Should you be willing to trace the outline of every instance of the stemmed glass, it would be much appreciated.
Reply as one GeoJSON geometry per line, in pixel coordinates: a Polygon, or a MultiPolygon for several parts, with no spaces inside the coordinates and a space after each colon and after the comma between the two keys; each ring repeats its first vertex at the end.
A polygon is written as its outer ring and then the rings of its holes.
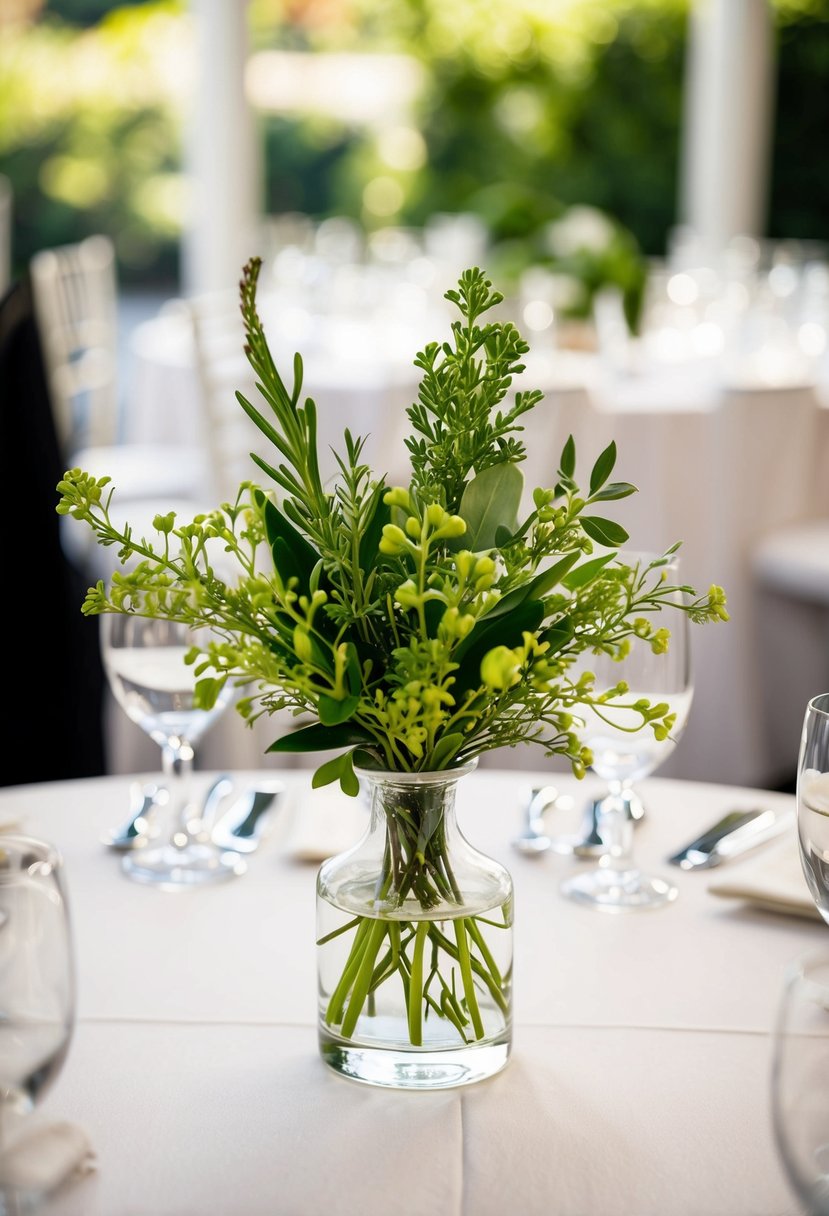
{"type": "MultiPolygon", "coordinates": [[[[620,700],[629,705],[644,697],[652,704],[667,703],[677,718],[668,738],[657,740],[650,725],[640,726],[641,716],[633,709],[615,709],[604,705],[599,713],[588,706],[574,707],[574,713],[585,722],[579,737],[593,752],[592,770],[608,783],[608,793],[594,804],[596,832],[605,847],[597,868],[570,878],[561,887],[568,898],[610,911],[657,907],[676,898],[677,888],[666,879],[642,874],[632,859],[633,826],[643,811],[633,784],[650,774],[670,756],[685,726],[692,698],[688,615],[678,610],[670,619],[671,638],[667,653],[655,654],[647,640],[634,636],[628,656],[619,663],[606,655],[585,656],[581,664],[596,675],[595,689],[611,688],[624,679],[630,691],[620,700]]],[[[641,556],[620,554],[619,560],[627,565],[640,564],[641,556]]],[[[664,602],[681,604],[684,593],[679,587],[664,602]]],[[[675,561],[663,568],[674,580],[679,564],[675,561]]]]}
{"type": "MultiPolygon", "coordinates": [[[[0,838],[0,1145],[5,1151],[15,1119],[28,1113],[43,1096],[63,1065],[72,1034],[75,1010],[73,953],[60,856],[50,844],[33,838],[3,834],[0,838]]],[[[0,1184],[0,1211],[6,1197],[10,1211],[16,1210],[17,1195],[5,1188],[11,1185],[5,1177],[0,1184]]]]}
{"type": "Polygon", "coordinates": [[[232,688],[225,686],[211,710],[194,707],[196,676],[194,668],[183,661],[191,646],[204,641],[182,624],[125,614],[115,614],[102,617],[101,643],[105,670],[113,693],[124,711],[162,748],[162,766],[171,794],[166,813],[170,827],[167,838],[128,853],[121,864],[130,878],[170,890],[220,881],[245,872],[245,863],[240,856],[213,843],[205,831],[189,793],[194,757],[194,746],[233,699],[232,688]]]}
{"type": "MultiPolygon", "coordinates": [[[[772,1074],[772,1115],[777,1147],[790,1182],[810,1216],[829,1216],[829,953],[823,951],[795,961],[788,973],[775,1026],[772,1074]]],[[[813,899],[822,918],[829,924],[829,692],[814,697],[807,706],[802,729],[797,782],[797,817],[799,850],[804,874],[813,899]]]]}
{"type": "Polygon", "coordinates": [[[772,1073],[772,1114],[776,1144],[789,1179],[809,1216],[829,1216],[829,955],[822,952],[799,960],[789,971],[779,1007],[774,1038],[772,1073]]]}
{"type": "Polygon", "coordinates": [[[797,791],[797,816],[800,857],[806,880],[820,915],[829,923],[829,692],[813,698],[808,704],[803,725],[798,766],[797,791]]]}

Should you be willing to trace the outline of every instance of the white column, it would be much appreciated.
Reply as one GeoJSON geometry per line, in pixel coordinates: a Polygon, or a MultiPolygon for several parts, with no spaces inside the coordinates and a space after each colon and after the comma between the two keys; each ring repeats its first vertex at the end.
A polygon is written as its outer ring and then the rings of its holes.
{"type": "Polygon", "coordinates": [[[260,155],[254,116],[244,94],[244,76],[248,53],[247,0],[190,0],[195,29],[196,67],[185,160],[190,181],[189,216],[183,240],[182,255],[183,290],[189,294],[232,288],[238,281],[243,264],[257,249],[261,193],[260,155]]]}
{"type": "Polygon", "coordinates": [[[770,0],[696,0],[691,15],[686,71],[680,218],[700,237],[704,247],[714,255],[736,234],[763,235],[765,230],[775,78],[774,31],[770,0]]]}

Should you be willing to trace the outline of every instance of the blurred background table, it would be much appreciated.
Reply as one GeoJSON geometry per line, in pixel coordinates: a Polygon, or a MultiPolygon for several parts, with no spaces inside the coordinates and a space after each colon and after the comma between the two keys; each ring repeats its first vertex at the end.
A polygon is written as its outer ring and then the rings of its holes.
{"type": "MultiPolygon", "coordinates": [[[[126,812],[128,781],[110,778],[9,789],[0,793],[0,811],[16,813],[26,831],[54,840],[64,854],[77,951],[79,1021],[64,1070],[43,1103],[42,1118],[68,1118],[86,1127],[98,1156],[98,1172],[66,1188],[44,1209],[48,1216],[167,1216],[187,1212],[283,1216],[325,1211],[334,1216],[440,1213],[612,1216],[773,1216],[793,1209],[776,1155],[770,1121],[771,1028],[786,969],[794,958],[826,941],[822,922],[770,914],[708,893],[709,874],[670,870],[681,891],[675,904],[653,913],[605,916],[562,899],[559,883],[579,863],[551,855],[528,860],[509,849],[531,781],[542,774],[492,771],[468,777],[458,791],[460,823],[473,844],[509,865],[516,886],[515,1055],[503,1074],[479,1086],[433,1094],[393,1093],[350,1084],[328,1072],[317,1056],[313,869],[291,858],[292,817],[309,812],[307,775],[284,775],[291,797],[243,879],[174,896],[127,881],[98,838],[126,812]]],[[[791,807],[785,795],[658,779],[642,783],[649,814],[636,833],[637,860],[655,873],[665,869],[664,858],[733,806],[791,807]]],[[[559,785],[581,802],[597,785],[564,778],[559,785]]]]}
{"type": "MultiPolygon", "coordinates": [[[[672,776],[763,786],[777,785],[793,771],[804,704],[829,677],[823,613],[810,606],[788,605],[783,625],[770,616],[753,568],[753,555],[761,538],[792,522],[829,517],[829,410],[820,406],[815,384],[727,387],[701,359],[621,374],[599,353],[554,350],[539,342],[531,349],[520,387],[542,387],[546,399],[524,420],[526,500],[535,485],[554,485],[561,449],[568,435],[574,435],[583,482],[595,457],[613,439],[620,450],[616,475],[637,485],[639,493],[615,505],[613,515],[629,529],[631,549],[661,551],[681,540],[681,577],[703,592],[712,581],[726,587],[732,620],[727,630],[697,629],[692,640],[696,698],[684,738],[665,771],[672,776]]],[[[263,297],[263,316],[281,368],[290,369],[294,349],[309,349],[304,390],[318,402],[323,468],[330,477],[337,468],[327,445],[343,450],[342,428],[367,436],[366,457],[376,471],[386,470],[390,484],[407,479],[406,408],[415,398],[418,380],[412,357],[427,339],[443,337],[449,318],[425,292],[409,285],[410,320],[401,315],[392,329],[377,330],[377,316],[314,316],[271,294],[263,297]]],[[[220,393],[226,408],[242,416],[233,394],[236,386],[258,398],[241,354],[226,359],[206,385],[188,316],[174,309],[137,327],[133,341],[134,372],[125,433],[132,442],[206,443],[217,408],[210,395],[220,393]]],[[[251,427],[239,437],[232,473],[213,478],[235,485],[240,476],[262,477],[246,456],[257,435],[251,427]]],[[[269,739],[267,722],[245,738],[231,763],[257,765],[269,739]]],[[[206,763],[227,764],[222,742],[233,727],[222,723],[205,743],[206,763]]],[[[115,771],[129,771],[141,763],[140,753],[125,747],[123,731],[114,761],[115,771]]]]}

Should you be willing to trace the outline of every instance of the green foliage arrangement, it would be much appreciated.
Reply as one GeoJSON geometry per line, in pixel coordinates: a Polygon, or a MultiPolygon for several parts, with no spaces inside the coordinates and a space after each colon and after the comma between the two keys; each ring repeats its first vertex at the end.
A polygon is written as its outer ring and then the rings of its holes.
{"type": "MultiPolygon", "coordinates": [[[[634,493],[632,484],[610,480],[617,455],[613,443],[596,458],[584,492],[577,485],[575,444],[568,439],[551,485],[533,490],[533,509],[519,519],[523,485],[521,420],[542,398],[537,390],[509,392],[528,347],[512,324],[482,320],[501,299],[480,269],[467,270],[447,297],[459,313],[449,342],[428,344],[415,360],[423,374],[417,401],[409,408],[410,485],[388,487],[361,459],[364,440],[346,430],[336,485],[324,486],[319,472],[315,402],[302,398],[302,359],[296,355],[290,383],[275,366],[255,307],[259,260],[246,266],[240,290],[248,359],[257,376],[260,407],[238,394],[240,405],[274,447],[272,461],[252,456],[273,487],[243,483],[235,501],[182,525],[173,513],[155,518],[156,538],[146,539],[112,523],[110,482],[73,468],[60,483],[58,511],[89,523],[101,545],[115,545],[126,568],[88,591],[84,613],[135,613],[178,621],[209,632],[203,649],[193,651],[200,705],[209,707],[227,680],[245,686],[237,708],[250,719],[282,710],[313,718],[312,724],[287,731],[268,749],[275,752],[336,752],[315,773],[314,784],[339,780],[346,793],[358,792],[352,761],[405,773],[453,768],[488,750],[530,742],[568,759],[579,776],[592,759],[580,740],[572,709],[579,705],[633,708],[639,723],[663,739],[673,726],[667,705],[625,700],[626,685],[596,690],[591,674],[570,674],[577,657],[587,650],[623,658],[633,636],[646,639],[658,654],[670,641],[659,614],[678,599],[664,572],[676,547],[646,567],[624,565],[615,549],[629,538],[623,527],[600,514],[605,504],[634,493]],[[216,544],[235,560],[239,576],[233,585],[220,577],[210,557],[216,544]]],[[[696,622],[727,619],[723,590],[715,585],[699,597],[688,587],[681,607],[696,622]]]]}

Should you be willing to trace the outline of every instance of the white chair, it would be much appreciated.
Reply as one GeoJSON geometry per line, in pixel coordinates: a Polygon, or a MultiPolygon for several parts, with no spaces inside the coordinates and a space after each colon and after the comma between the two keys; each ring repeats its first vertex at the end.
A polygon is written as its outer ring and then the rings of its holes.
{"type": "Polygon", "coordinates": [[[761,585],[781,594],[811,603],[829,607],[829,520],[818,520],[789,526],[775,532],[762,539],[755,550],[753,558],[754,572],[761,585]]]}
{"type": "MultiPolygon", "coordinates": [[[[154,515],[176,507],[188,515],[207,508],[204,452],[160,444],[118,445],[117,288],[114,248],[108,237],[95,236],[74,245],[41,251],[31,261],[30,272],[38,330],[57,433],[67,466],[80,467],[97,477],[109,475],[116,489],[119,516],[149,526],[154,515]]],[[[115,565],[115,553],[95,547],[91,532],[66,519],[63,537],[68,555],[98,577],[106,577],[115,565]]]]}

